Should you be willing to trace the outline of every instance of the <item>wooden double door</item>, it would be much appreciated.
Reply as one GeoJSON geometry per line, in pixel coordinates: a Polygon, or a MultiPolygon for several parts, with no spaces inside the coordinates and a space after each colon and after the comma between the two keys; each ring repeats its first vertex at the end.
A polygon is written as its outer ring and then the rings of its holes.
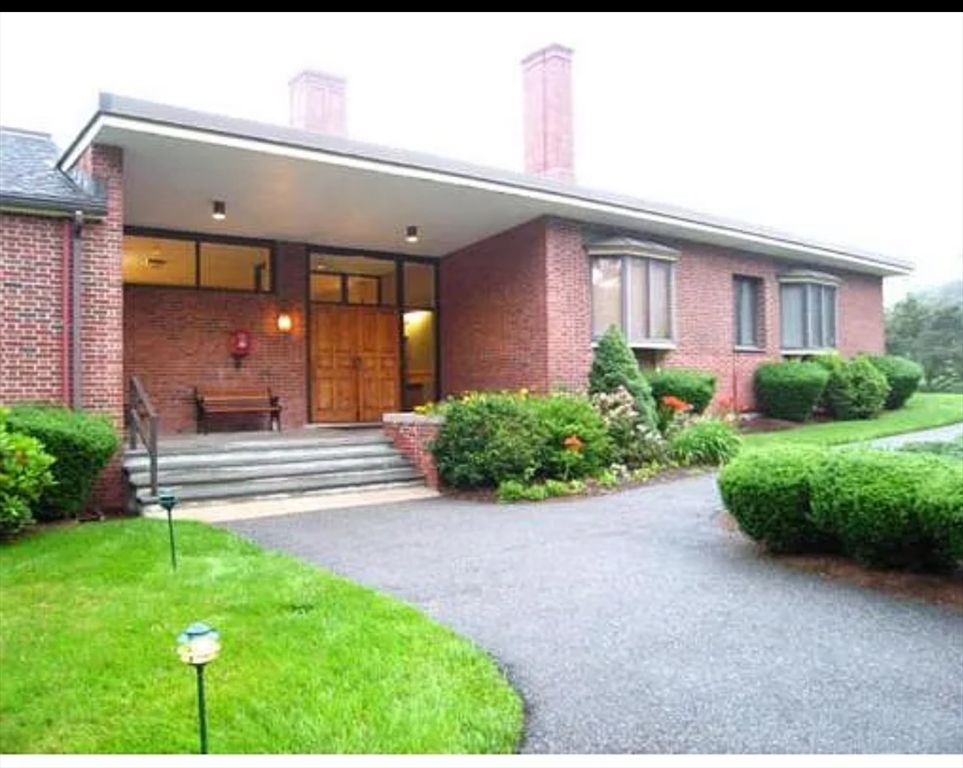
{"type": "Polygon", "coordinates": [[[380,421],[383,413],[399,410],[400,372],[399,359],[400,355],[399,316],[394,308],[313,303],[311,309],[311,376],[313,421],[322,423],[369,422],[380,421]]]}

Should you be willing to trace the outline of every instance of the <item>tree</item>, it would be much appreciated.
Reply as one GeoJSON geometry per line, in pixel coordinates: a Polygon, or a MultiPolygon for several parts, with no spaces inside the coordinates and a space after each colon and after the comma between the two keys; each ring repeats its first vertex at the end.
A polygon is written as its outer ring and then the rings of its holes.
{"type": "Polygon", "coordinates": [[[886,313],[886,348],[889,353],[903,356],[918,362],[924,369],[926,389],[963,392],[963,291],[958,280],[928,292],[909,295],[886,313]]]}
{"type": "Polygon", "coordinates": [[[656,423],[655,406],[650,385],[640,371],[637,360],[621,332],[616,326],[611,325],[600,339],[595,351],[589,377],[589,391],[594,394],[599,392],[612,393],[620,386],[624,387],[634,398],[637,410],[646,426],[653,427],[656,423]]]}

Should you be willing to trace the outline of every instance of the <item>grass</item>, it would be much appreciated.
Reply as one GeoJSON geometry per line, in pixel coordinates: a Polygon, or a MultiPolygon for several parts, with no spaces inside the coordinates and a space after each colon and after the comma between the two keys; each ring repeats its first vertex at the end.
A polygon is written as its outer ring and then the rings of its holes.
{"type": "Polygon", "coordinates": [[[897,434],[963,422],[963,395],[940,393],[916,393],[903,408],[895,411],[886,411],[876,419],[868,420],[818,423],[803,425],[797,428],[744,435],[745,448],[757,448],[780,444],[797,444],[801,443],[828,446],[874,439],[897,434]]]}
{"type": "Polygon", "coordinates": [[[483,652],[409,606],[278,553],[267,552],[228,532],[189,522],[177,523],[179,570],[170,572],[166,522],[137,519],[42,530],[0,549],[0,753],[189,753],[197,751],[195,674],[175,654],[175,635],[193,621],[204,621],[221,631],[222,653],[206,671],[210,751],[224,753],[501,753],[514,751],[521,734],[522,704],[492,660],[483,652]]]}

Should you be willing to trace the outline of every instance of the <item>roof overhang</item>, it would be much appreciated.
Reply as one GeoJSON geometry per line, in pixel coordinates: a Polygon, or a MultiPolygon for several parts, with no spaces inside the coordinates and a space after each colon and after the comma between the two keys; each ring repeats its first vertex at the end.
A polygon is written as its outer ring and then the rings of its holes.
{"type": "Polygon", "coordinates": [[[886,257],[808,241],[783,234],[547,180],[273,126],[103,95],[100,109],[60,159],[59,166],[68,171],[92,143],[111,145],[124,149],[125,225],[269,239],[439,257],[532,219],[547,216],[676,240],[689,240],[807,264],[884,276],[908,274],[912,265],[886,257]],[[229,214],[225,221],[214,221],[210,215],[212,200],[225,200],[229,214]],[[416,244],[404,242],[405,228],[417,224],[422,238],[416,244]]]}

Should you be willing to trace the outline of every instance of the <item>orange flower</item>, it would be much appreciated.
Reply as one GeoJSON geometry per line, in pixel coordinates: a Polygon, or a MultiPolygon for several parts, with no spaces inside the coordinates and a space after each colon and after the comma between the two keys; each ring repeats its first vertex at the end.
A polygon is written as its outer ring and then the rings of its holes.
{"type": "Polygon", "coordinates": [[[578,436],[573,434],[565,438],[563,444],[566,450],[576,452],[580,452],[584,444],[582,440],[578,436]]]}
{"type": "Polygon", "coordinates": [[[661,398],[662,404],[676,413],[680,413],[689,410],[691,407],[689,403],[681,399],[671,395],[666,395],[661,398]]]}

